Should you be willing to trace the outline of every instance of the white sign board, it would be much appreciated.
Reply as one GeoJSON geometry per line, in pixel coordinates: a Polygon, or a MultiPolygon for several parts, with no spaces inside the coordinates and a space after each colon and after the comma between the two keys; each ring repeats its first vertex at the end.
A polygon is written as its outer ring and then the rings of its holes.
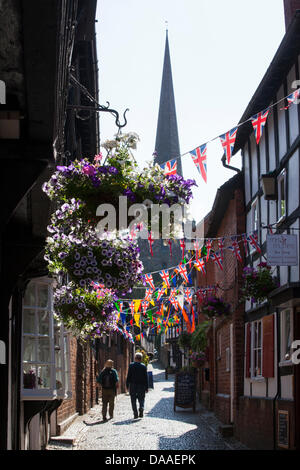
{"type": "Polygon", "coordinates": [[[268,265],[273,266],[293,266],[298,265],[298,238],[296,234],[268,234],[266,239],[267,245],[267,261],[268,265]]]}

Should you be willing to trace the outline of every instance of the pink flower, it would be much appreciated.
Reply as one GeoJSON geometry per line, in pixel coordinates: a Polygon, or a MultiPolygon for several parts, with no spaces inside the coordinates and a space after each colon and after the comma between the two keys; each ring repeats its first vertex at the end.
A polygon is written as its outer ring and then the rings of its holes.
{"type": "Polygon", "coordinates": [[[95,174],[95,170],[94,167],[87,165],[86,165],[82,168],[82,172],[87,175],[89,176],[93,176],[95,174]]]}
{"type": "Polygon", "coordinates": [[[94,161],[97,162],[101,162],[101,161],[103,157],[101,153],[100,153],[96,155],[95,154],[94,161]]]}

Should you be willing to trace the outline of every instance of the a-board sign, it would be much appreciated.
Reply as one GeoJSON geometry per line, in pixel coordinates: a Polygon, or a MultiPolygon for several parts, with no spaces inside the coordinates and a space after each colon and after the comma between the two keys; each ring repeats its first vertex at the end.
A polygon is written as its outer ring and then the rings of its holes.
{"type": "Polygon", "coordinates": [[[289,415],[288,411],[284,410],[278,410],[278,440],[277,438],[278,447],[287,448],[289,448],[289,415]]]}
{"type": "Polygon", "coordinates": [[[196,401],[196,374],[193,372],[183,371],[185,372],[179,372],[175,374],[175,384],[174,407],[174,411],[176,411],[176,406],[183,408],[192,408],[195,413],[196,401]]]}

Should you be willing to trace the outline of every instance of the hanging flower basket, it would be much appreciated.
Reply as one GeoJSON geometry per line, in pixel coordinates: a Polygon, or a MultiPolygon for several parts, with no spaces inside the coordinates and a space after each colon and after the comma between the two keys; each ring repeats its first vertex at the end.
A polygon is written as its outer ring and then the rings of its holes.
{"type": "Polygon", "coordinates": [[[105,239],[99,240],[96,236],[92,236],[84,241],[74,238],[74,234],[67,236],[62,233],[56,232],[53,236],[48,238],[47,242],[45,258],[49,263],[49,270],[56,274],[63,272],[67,273],[70,279],[76,287],[89,288],[92,283],[99,283],[121,295],[125,292],[130,292],[133,286],[142,280],[143,265],[139,259],[139,248],[136,242],[128,239],[105,239]]]}
{"type": "Polygon", "coordinates": [[[116,322],[117,314],[114,304],[115,297],[111,290],[107,289],[95,289],[88,292],[84,289],[75,287],[72,283],[57,289],[54,293],[54,308],[57,318],[62,321],[66,328],[70,329],[74,335],[84,338],[101,336],[102,333],[112,330],[113,326],[116,322]]]}
{"type": "MultiPolygon", "coordinates": [[[[174,204],[188,204],[192,196],[191,187],[197,184],[194,180],[185,180],[181,175],[165,175],[163,169],[158,165],[150,165],[141,171],[130,154],[126,145],[120,144],[116,149],[114,154],[106,159],[105,165],[101,165],[97,158],[92,162],[85,158],[81,160],[76,160],[67,166],[58,166],[56,171],[48,182],[43,185],[43,189],[52,201],[56,202],[61,207],[76,199],[78,207],[73,209],[71,213],[67,210],[63,211],[63,217],[82,217],[90,224],[95,224],[100,220],[96,215],[98,206],[105,203],[111,204],[116,211],[115,226],[119,230],[119,196],[127,196],[128,206],[135,204],[142,204],[146,201],[150,201],[155,204],[166,204],[170,206],[174,204]]],[[[135,218],[128,216],[128,223],[135,218]]],[[[58,218],[60,215],[61,209],[58,209],[58,218]]],[[[148,230],[151,230],[151,225],[148,225],[148,230]]]]}
{"type": "Polygon", "coordinates": [[[260,263],[256,269],[252,267],[245,267],[243,270],[243,275],[242,275],[244,283],[241,290],[242,294],[242,300],[249,300],[254,303],[258,302],[258,303],[262,302],[267,299],[270,292],[279,287],[279,283],[276,277],[273,277],[271,273],[271,267],[266,264],[268,263],[260,263]]]}
{"type": "Polygon", "coordinates": [[[207,359],[206,354],[203,352],[192,352],[192,353],[189,357],[192,363],[192,367],[197,368],[203,366],[207,359]]]}
{"type": "Polygon", "coordinates": [[[184,349],[185,348],[190,348],[191,346],[191,342],[192,334],[187,332],[184,332],[180,334],[178,338],[178,345],[184,349]]]}
{"type": "Polygon", "coordinates": [[[215,317],[219,317],[223,315],[229,315],[231,306],[222,299],[215,296],[207,296],[202,302],[201,306],[201,310],[203,314],[207,316],[209,318],[215,317]]]}

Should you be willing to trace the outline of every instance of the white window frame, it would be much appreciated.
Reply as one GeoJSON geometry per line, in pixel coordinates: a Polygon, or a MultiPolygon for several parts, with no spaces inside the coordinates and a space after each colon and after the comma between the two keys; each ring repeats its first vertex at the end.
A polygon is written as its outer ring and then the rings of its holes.
{"type": "Polygon", "coordinates": [[[289,358],[286,358],[287,337],[286,318],[288,313],[290,317],[290,344],[292,344],[294,339],[294,335],[293,314],[293,308],[288,308],[280,311],[280,361],[279,365],[284,366],[291,365],[292,363],[291,357],[293,350],[290,345],[290,354],[289,358]]]}
{"type": "Polygon", "coordinates": [[[263,324],[262,320],[256,320],[252,322],[251,327],[251,378],[256,380],[257,379],[263,379],[262,371],[263,363],[263,324]],[[260,323],[260,346],[256,346],[255,342],[256,340],[256,333],[258,329],[260,323]],[[255,367],[255,363],[259,363],[257,359],[259,350],[261,352],[260,357],[260,373],[257,373],[257,367],[255,367]],[[256,324],[257,326],[257,330],[256,329],[256,324]]]}
{"type": "Polygon", "coordinates": [[[277,178],[277,192],[278,196],[277,213],[277,223],[278,223],[285,219],[287,214],[287,190],[286,186],[287,174],[286,169],[283,169],[277,178]],[[284,200],[285,202],[284,213],[282,213],[281,206],[282,196],[281,185],[282,181],[284,184],[284,200]]]}
{"type": "Polygon", "coordinates": [[[53,400],[58,398],[62,399],[71,397],[70,370],[69,335],[60,324],[60,343],[62,362],[62,377],[63,379],[62,388],[56,390],[56,373],[55,350],[54,325],[53,296],[53,280],[46,277],[41,278],[36,278],[31,280],[27,287],[33,284],[35,289],[35,297],[38,286],[48,286],[48,303],[47,307],[41,307],[37,305],[26,305],[24,296],[23,303],[22,341],[21,364],[21,396],[22,400],[53,400]],[[50,383],[48,388],[24,388],[23,373],[23,365],[31,365],[35,367],[49,366],[50,370],[50,383]],[[49,361],[43,362],[37,360],[31,361],[24,361],[24,338],[34,338],[34,345],[36,339],[44,337],[49,339],[49,361]],[[49,311],[49,334],[43,336],[37,332],[37,316],[41,310],[49,311]],[[32,310],[36,313],[34,319],[35,325],[34,332],[29,333],[24,332],[24,313],[27,309],[32,310]],[[66,369],[68,372],[68,378],[66,384],[66,369]],[[67,351],[64,350],[67,344],[67,351]]]}

